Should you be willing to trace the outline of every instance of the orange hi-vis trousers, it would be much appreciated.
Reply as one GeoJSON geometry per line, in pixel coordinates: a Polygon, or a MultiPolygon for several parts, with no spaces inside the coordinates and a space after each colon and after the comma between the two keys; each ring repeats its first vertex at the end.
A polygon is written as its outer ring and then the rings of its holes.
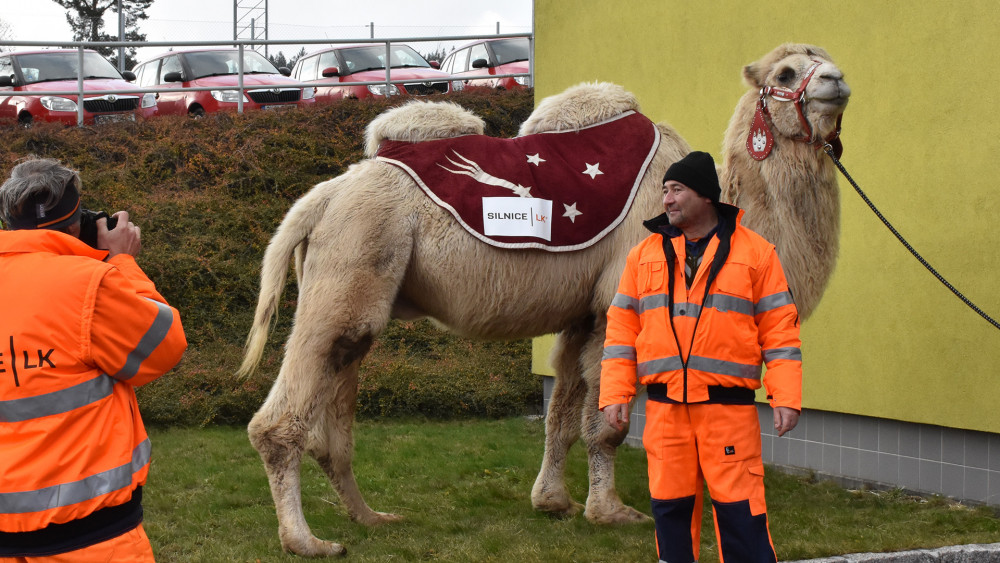
{"type": "Polygon", "coordinates": [[[691,563],[698,560],[699,552],[704,486],[707,482],[712,503],[720,560],[725,563],[776,563],[776,558],[767,523],[761,451],[760,429],[756,406],[706,403],[680,404],[646,400],[646,422],[643,438],[648,460],[649,484],[659,560],[668,563],[691,563]]]}
{"type": "Polygon", "coordinates": [[[141,523],[140,523],[137,527],[118,536],[90,546],[72,551],[55,555],[28,557],[0,557],[0,563],[150,563],[154,563],[154,555],[148,538],[141,523]]]}

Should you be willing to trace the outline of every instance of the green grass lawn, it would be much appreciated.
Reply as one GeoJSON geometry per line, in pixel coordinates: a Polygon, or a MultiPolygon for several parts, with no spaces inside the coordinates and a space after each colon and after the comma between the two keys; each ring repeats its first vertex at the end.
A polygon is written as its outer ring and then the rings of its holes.
{"type": "MultiPolygon", "coordinates": [[[[534,562],[647,561],[655,560],[652,524],[607,527],[591,525],[581,516],[560,521],[531,509],[530,492],[543,452],[544,422],[511,417],[500,420],[359,422],[356,426],[355,474],[371,508],[402,514],[403,522],[370,528],[352,523],[317,465],[310,460],[303,464],[302,495],[306,517],[317,537],[345,544],[350,561],[534,562]]],[[[159,562],[240,562],[303,561],[280,550],[274,508],[261,461],[248,442],[244,428],[210,427],[201,429],[152,429],[153,465],[145,493],[145,524],[159,562]]],[[[770,470],[767,479],[770,527],[780,560],[791,560],[858,552],[887,551],[1000,541],[1000,521],[990,509],[971,509],[939,499],[921,500],[895,492],[851,491],[770,470]]],[[[649,514],[645,453],[640,449],[621,447],[616,468],[617,488],[625,502],[649,514]]],[[[582,503],[587,493],[587,467],[584,449],[578,445],[572,449],[566,477],[573,496],[582,503]]],[[[717,561],[710,515],[706,511],[701,561],[717,561]]]]}

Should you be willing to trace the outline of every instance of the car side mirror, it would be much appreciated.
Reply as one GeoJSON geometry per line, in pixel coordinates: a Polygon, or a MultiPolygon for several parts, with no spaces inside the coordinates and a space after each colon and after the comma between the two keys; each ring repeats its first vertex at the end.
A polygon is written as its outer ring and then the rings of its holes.
{"type": "Polygon", "coordinates": [[[165,74],[163,78],[164,82],[182,82],[183,78],[181,72],[170,72],[165,74]]]}
{"type": "Polygon", "coordinates": [[[487,59],[479,58],[481,59],[475,59],[472,63],[472,68],[488,68],[489,66],[487,59]]]}
{"type": "Polygon", "coordinates": [[[12,77],[7,75],[2,75],[4,76],[0,76],[0,87],[9,87],[13,86],[13,82],[12,77]]]}
{"type": "Polygon", "coordinates": [[[323,77],[331,77],[340,76],[340,72],[338,67],[330,67],[323,69],[322,73],[321,73],[323,77]]]}
{"type": "Polygon", "coordinates": [[[281,75],[286,76],[286,77],[291,75],[291,70],[287,67],[279,67],[278,70],[281,75]]]}
{"type": "Polygon", "coordinates": [[[133,72],[129,71],[123,71],[122,74],[123,78],[127,81],[132,82],[136,80],[136,76],[133,72]]]}
{"type": "Polygon", "coordinates": [[[440,69],[441,64],[437,61],[429,61],[430,66],[435,69],[440,69]]]}

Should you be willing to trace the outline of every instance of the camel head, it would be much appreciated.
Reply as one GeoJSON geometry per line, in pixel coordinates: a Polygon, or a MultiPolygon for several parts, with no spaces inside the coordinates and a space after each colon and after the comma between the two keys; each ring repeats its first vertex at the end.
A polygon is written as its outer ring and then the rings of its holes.
{"type": "MultiPolygon", "coordinates": [[[[801,44],[785,44],[778,47],[758,61],[743,67],[743,78],[752,89],[744,98],[763,107],[763,117],[772,135],[819,145],[837,138],[840,118],[846,107],[851,91],[843,78],[843,74],[822,48],[801,44]]],[[[751,130],[748,151],[755,143],[759,148],[764,139],[754,140],[751,130]]]]}

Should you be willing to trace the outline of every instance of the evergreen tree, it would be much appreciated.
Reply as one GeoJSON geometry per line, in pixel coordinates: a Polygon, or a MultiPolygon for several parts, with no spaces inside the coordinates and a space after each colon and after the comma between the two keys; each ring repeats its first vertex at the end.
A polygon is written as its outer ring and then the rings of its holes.
{"type": "Polygon", "coordinates": [[[428,62],[435,61],[439,63],[446,57],[447,53],[444,47],[439,47],[434,51],[424,54],[423,52],[422,55],[428,62]]]}
{"type": "Polygon", "coordinates": [[[295,56],[290,59],[287,66],[291,69],[297,61],[299,59],[306,55],[307,53],[304,47],[302,47],[295,56]]]}
{"type": "Polygon", "coordinates": [[[289,64],[283,52],[279,51],[276,55],[270,55],[268,58],[271,63],[277,68],[287,67],[291,69],[292,64],[289,64]]]}
{"type": "MultiPolygon", "coordinates": [[[[112,35],[104,30],[104,16],[110,10],[114,15],[118,13],[119,0],[51,0],[67,10],[66,19],[72,28],[74,41],[119,41],[117,19],[112,35]]],[[[122,9],[125,14],[125,35],[121,40],[133,42],[144,42],[147,36],[139,32],[138,25],[140,20],[148,19],[146,11],[154,0],[121,0],[122,9]]],[[[115,47],[102,47],[95,49],[117,66],[119,49],[115,47]]],[[[135,63],[136,47],[125,47],[125,69],[131,68],[135,63]]]]}

